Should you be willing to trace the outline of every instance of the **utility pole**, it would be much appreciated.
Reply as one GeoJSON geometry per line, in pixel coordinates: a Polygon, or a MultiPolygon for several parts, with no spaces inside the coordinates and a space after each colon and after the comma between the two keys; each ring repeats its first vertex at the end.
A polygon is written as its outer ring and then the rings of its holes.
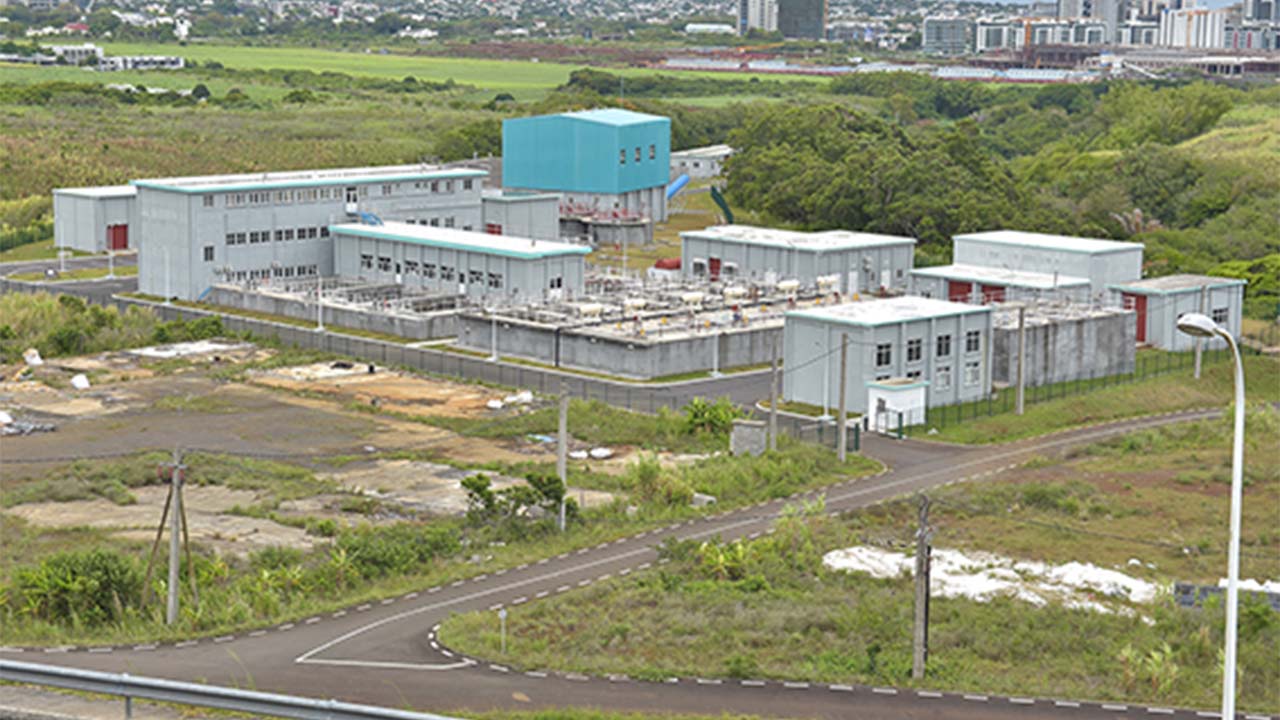
{"type": "Polygon", "coordinates": [[[1019,307],[1018,314],[1018,342],[1016,408],[1016,415],[1024,415],[1025,377],[1025,346],[1026,342],[1025,323],[1025,305],[1019,307]]]}
{"type": "Polygon", "coordinates": [[[562,379],[560,389],[558,428],[557,457],[557,473],[562,485],[562,496],[559,509],[559,528],[562,533],[566,528],[567,469],[567,421],[569,402],[569,397],[566,383],[562,379]]]}
{"type": "Polygon", "coordinates": [[[847,380],[848,336],[845,332],[842,336],[840,363],[839,396],[837,450],[839,462],[845,462],[847,457],[847,380]]]}
{"type": "Polygon", "coordinates": [[[925,676],[928,651],[928,634],[930,587],[930,559],[932,530],[928,524],[929,498],[922,495],[920,499],[918,519],[919,525],[916,537],[915,580],[915,600],[912,678],[918,680],[925,676]]]}
{"type": "Polygon", "coordinates": [[[182,522],[183,513],[182,506],[182,484],[183,468],[180,449],[175,448],[171,468],[171,491],[174,505],[170,517],[170,546],[167,590],[168,594],[166,614],[166,625],[174,625],[178,618],[178,603],[180,552],[181,535],[183,531],[182,522]]]}
{"type": "MultiPolygon", "coordinates": [[[[1202,354],[1204,339],[1197,336],[1195,339],[1195,348],[1194,379],[1201,379],[1202,363],[1202,354]]],[[[1199,311],[1202,315],[1207,314],[1207,299],[1208,285],[1202,285],[1200,289],[1199,307],[1199,311]]]]}
{"type": "Polygon", "coordinates": [[[777,437],[778,427],[777,422],[779,383],[778,339],[775,338],[773,345],[771,367],[770,411],[769,418],[769,435],[768,450],[777,451],[777,437]]]}

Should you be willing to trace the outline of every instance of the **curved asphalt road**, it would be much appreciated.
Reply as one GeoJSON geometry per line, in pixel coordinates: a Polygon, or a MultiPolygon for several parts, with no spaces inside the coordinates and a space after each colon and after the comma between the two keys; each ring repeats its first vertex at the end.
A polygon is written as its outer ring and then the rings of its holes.
{"type": "MultiPolygon", "coordinates": [[[[788,498],[667,527],[522,566],[325,615],[233,636],[202,639],[173,644],[86,648],[0,649],[28,660],[317,697],[442,712],[499,708],[525,709],[582,706],[624,710],[705,713],[737,712],[780,717],[831,718],[1060,718],[1067,720],[1144,716],[1213,717],[1213,713],[1155,707],[836,685],[681,678],[657,683],[506,668],[455,654],[438,644],[434,628],[452,613],[515,606],[616,576],[643,571],[659,561],[653,547],[666,538],[755,537],[765,532],[788,498]]],[[[829,511],[844,511],[945,484],[992,475],[1040,455],[1150,427],[1217,416],[1219,410],[1200,410],[1116,422],[999,446],[975,448],[868,437],[866,451],[892,468],[873,477],[844,482],[800,497],[825,496],[829,511]]]]}

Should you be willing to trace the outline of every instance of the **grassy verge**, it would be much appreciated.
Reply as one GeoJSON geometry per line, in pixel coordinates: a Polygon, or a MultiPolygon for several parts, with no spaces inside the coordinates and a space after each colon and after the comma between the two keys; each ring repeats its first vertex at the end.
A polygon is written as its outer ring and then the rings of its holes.
{"type": "MultiPolygon", "coordinates": [[[[1093,387],[1074,395],[1077,382],[1040,390],[1042,398],[1052,392],[1066,395],[1027,404],[1025,414],[1018,417],[1012,410],[1012,390],[1004,390],[1000,399],[989,404],[987,400],[944,408],[931,408],[927,425],[909,428],[910,434],[944,441],[971,444],[1002,442],[1045,434],[1056,430],[1143,415],[1223,405],[1233,398],[1233,364],[1228,361],[1205,362],[1201,381],[1194,381],[1190,367],[1132,382],[1124,382],[1124,378],[1088,381],[1093,387]]],[[[1280,358],[1249,356],[1244,359],[1249,402],[1280,402],[1280,358]]]]}
{"type": "MultiPolygon", "coordinates": [[[[58,259],[58,247],[54,245],[54,239],[21,245],[0,252],[0,263],[58,259]]],[[[92,253],[71,249],[67,249],[71,256],[86,256],[92,253]]]]}
{"type": "MultiPolygon", "coordinates": [[[[1004,596],[987,602],[935,597],[931,610],[929,673],[922,683],[910,679],[913,589],[910,577],[882,579],[824,569],[821,555],[833,549],[866,543],[910,548],[915,519],[914,503],[902,501],[833,519],[816,512],[783,518],[772,536],[740,545],[668,547],[669,566],[509,610],[506,655],[500,651],[497,621],[491,612],[454,616],[441,629],[441,641],[459,651],[519,668],[626,674],[636,678],[693,677],[764,678],[922,687],[945,690],[1215,707],[1220,695],[1218,653],[1222,643],[1221,606],[1212,601],[1202,610],[1178,609],[1166,596],[1126,612],[1098,613],[1054,603],[1041,607],[1004,596]]],[[[994,481],[952,487],[934,493],[935,546],[984,550],[1023,559],[1092,562],[1153,579],[1213,581],[1225,567],[1226,493],[1220,476],[1228,465],[1228,423],[1211,422],[1144,433],[1090,447],[1060,466],[1039,462],[994,481]],[[1135,556],[1143,561],[1135,570],[1126,561],[1135,556]]],[[[1280,568],[1280,533],[1274,532],[1274,510],[1280,497],[1276,414],[1253,414],[1245,541],[1246,573],[1272,578],[1280,568]]],[[[1249,599],[1241,626],[1241,707],[1262,713],[1280,710],[1280,668],[1273,660],[1280,639],[1280,615],[1249,599]]]]}
{"type": "MultiPolygon", "coordinates": [[[[50,282],[59,282],[100,279],[108,277],[109,272],[108,268],[90,268],[74,269],[59,273],[60,274],[50,282]]],[[[43,281],[47,279],[43,272],[29,272],[27,273],[16,273],[9,276],[11,279],[23,281],[43,281]]],[[[120,265],[114,268],[114,275],[118,277],[136,276],[138,271],[137,265],[120,265]]]]}

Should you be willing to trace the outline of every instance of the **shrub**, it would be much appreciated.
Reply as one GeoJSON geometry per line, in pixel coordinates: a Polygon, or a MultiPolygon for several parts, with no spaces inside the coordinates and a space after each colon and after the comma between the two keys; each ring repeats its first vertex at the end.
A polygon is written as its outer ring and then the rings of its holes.
{"type": "Polygon", "coordinates": [[[341,533],[336,540],[336,550],[345,554],[356,572],[367,579],[411,572],[433,559],[456,552],[460,549],[460,541],[456,530],[452,527],[403,523],[381,528],[365,526],[341,533]]]}
{"type": "Polygon", "coordinates": [[[60,553],[47,558],[37,565],[20,568],[15,571],[13,585],[15,592],[11,601],[21,602],[18,611],[43,620],[89,626],[118,621],[124,616],[125,607],[138,598],[142,585],[137,566],[130,560],[114,552],[91,550],[93,551],[60,553]]]}

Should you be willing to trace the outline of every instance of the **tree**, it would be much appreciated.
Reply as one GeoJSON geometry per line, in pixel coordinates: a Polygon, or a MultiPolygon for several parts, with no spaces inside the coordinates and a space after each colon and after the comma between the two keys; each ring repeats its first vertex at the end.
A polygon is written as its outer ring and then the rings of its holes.
{"type": "Polygon", "coordinates": [[[202,83],[198,83],[192,88],[191,97],[198,100],[207,100],[212,94],[207,86],[202,83]]]}

